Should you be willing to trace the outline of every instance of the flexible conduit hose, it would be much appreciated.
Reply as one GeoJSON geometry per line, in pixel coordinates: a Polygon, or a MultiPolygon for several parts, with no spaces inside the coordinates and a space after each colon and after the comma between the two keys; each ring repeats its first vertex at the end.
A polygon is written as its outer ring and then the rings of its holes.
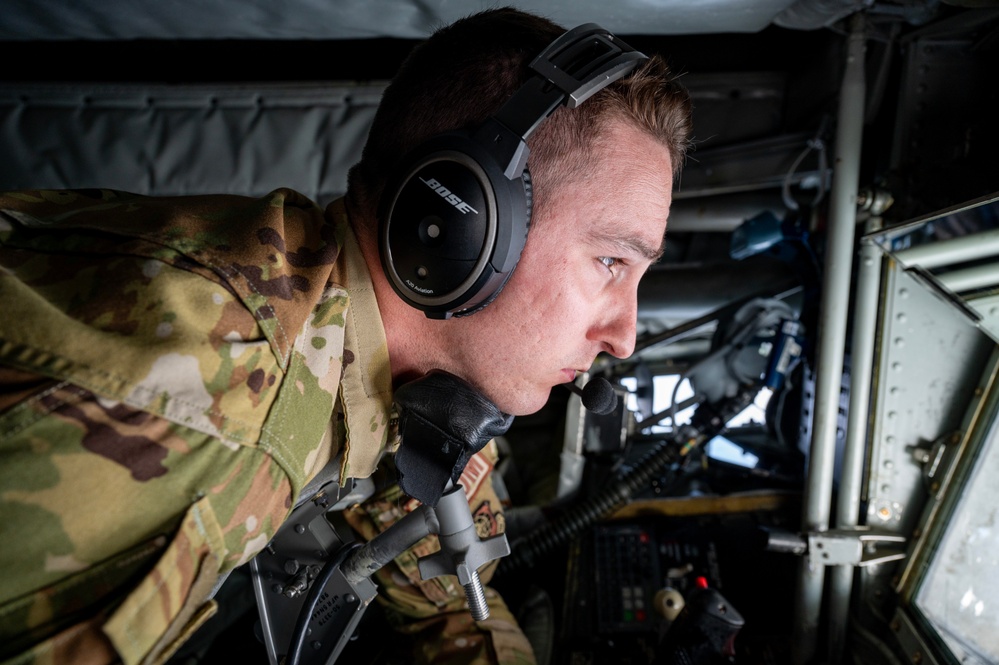
{"type": "Polygon", "coordinates": [[[674,440],[664,440],[646,454],[642,459],[616,480],[604,491],[577,505],[551,522],[536,530],[524,539],[513,544],[511,555],[501,560],[496,576],[508,574],[526,565],[533,565],[536,559],[569,540],[602,517],[610,514],[628,502],[635,491],[645,486],[659,470],[681,458],[674,440]]]}
{"type": "MultiPolygon", "coordinates": [[[[706,417],[707,422],[696,426],[692,423],[681,427],[675,436],[660,442],[617,478],[602,492],[578,504],[552,521],[545,524],[512,545],[510,555],[502,559],[496,573],[497,578],[509,574],[526,565],[533,565],[537,559],[575,536],[601,518],[609,515],[627,503],[635,492],[646,487],[655,475],[668,466],[685,458],[690,451],[721,432],[729,419],[740,412],[754,400],[759,388],[755,387],[740,391],[737,396],[725,402],[721,408],[706,417]]],[[[695,414],[695,419],[706,410],[702,405],[695,414]]]]}

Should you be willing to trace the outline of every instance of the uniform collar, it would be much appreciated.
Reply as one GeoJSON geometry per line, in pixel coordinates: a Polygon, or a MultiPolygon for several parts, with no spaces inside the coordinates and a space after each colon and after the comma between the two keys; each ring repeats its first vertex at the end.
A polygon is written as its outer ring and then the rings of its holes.
{"type": "Polygon", "coordinates": [[[343,372],[340,384],[340,400],[344,417],[345,437],[343,444],[340,478],[363,478],[371,475],[385,452],[394,448],[397,437],[392,394],[391,370],[386,337],[369,271],[349,222],[343,198],[331,203],[326,212],[327,217],[339,227],[344,229],[343,258],[337,277],[350,296],[344,324],[343,372]]]}

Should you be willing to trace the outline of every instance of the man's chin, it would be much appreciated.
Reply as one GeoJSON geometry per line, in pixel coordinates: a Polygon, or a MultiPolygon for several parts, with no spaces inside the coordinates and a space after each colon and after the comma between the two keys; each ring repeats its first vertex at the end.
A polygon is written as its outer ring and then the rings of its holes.
{"type": "Polygon", "coordinates": [[[507,395],[500,401],[495,402],[498,407],[505,413],[515,416],[527,416],[538,412],[547,404],[549,396],[549,392],[535,391],[522,391],[514,395],[507,395]]]}

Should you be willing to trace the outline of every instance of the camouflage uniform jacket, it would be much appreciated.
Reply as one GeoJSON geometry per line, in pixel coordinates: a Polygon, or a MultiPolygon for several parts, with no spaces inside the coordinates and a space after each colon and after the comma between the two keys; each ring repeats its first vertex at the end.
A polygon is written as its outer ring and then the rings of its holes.
{"type": "Polygon", "coordinates": [[[341,478],[370,476],[390,441],[391,381],[386,344],[369,277],[339,201],[324,211],[294,191],[279,189],[262,198],[226,196],[152,198],[106,190],[0,194],[0,644],[0,662],[157,662],[213,613],[209,595],[219,575],[246,562],[267,543],[288,514],[304,484],[338,452],[343,452],[341,478]]]}

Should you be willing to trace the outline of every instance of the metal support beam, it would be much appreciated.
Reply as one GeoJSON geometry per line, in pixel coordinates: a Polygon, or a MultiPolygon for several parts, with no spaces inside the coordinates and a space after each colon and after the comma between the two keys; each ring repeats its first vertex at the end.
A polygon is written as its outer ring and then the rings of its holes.
{"type": "Polygon", "coordinates": [[[927,270],[999,255],[999,228],[960,236],[951,239],[918,245],[895,252],[896,258],[907,266],[917,265],[927,270]]]}
{"type": "MultiPolygon", "coordinates": [[[[868,432],[868,424],[874,364],[881,271],[881,250],[871,242],[865,242],[860,249],[854,305],[851,356],[850,395],[843,461],[837,499],[836,522],[837,529],[850,529],[861,524],[860,509],[868,432]]],[[[831,663],[843,663],[843,647],[845,643],[856,570],[851,566],[830,567],[829,602],[828,615],[831,623],[827,632],[831,663]]],[[[866,232],[880,230],[880,218],[874,217],[868,220],[866,232]]]]}
{"type": "MultiPolygon", "coordinates": [[[[821,532],[829,528],[835,454],[852,269],[865,98],[864,56],[865,52],[864,15],[858,12],[852,16],[845,71],[841,89],[836,131],[834,171],[830,199],[827,251],[824,264],[822,298],[819,316],[814,425],[804,499],[803,532],[821,532]]],[[[813,662],[818,648],[819,623],[825,568],[810,564],[808,559],[802,559],[796,605],[792,659],[797,665],[813,662]]]]}

